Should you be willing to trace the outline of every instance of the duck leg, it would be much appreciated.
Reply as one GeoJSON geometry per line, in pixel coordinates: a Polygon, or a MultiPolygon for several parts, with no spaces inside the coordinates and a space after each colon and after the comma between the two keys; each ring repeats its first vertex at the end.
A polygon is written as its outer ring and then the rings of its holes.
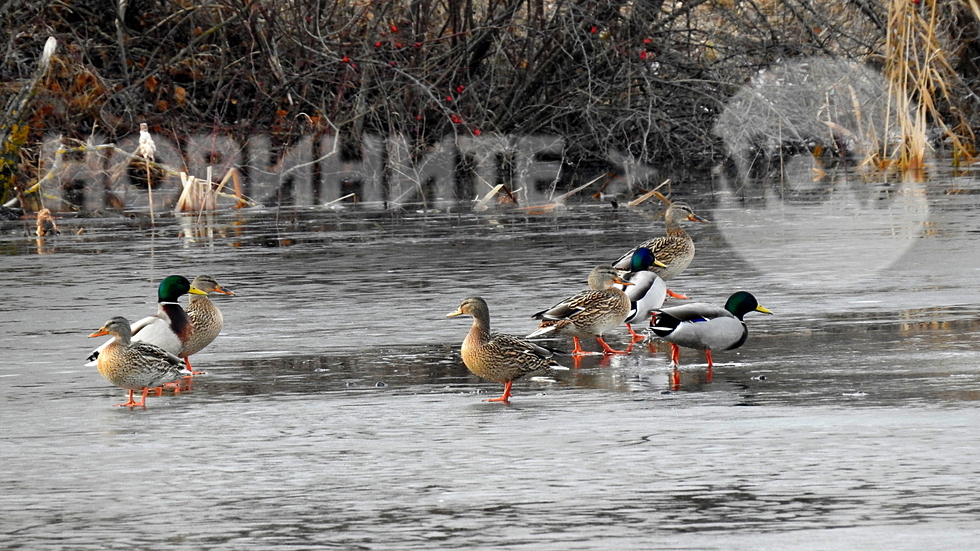
{"type": "Polygon", "coordinates": [[[165,389],[174,389],[174,394],[178,394],[182,391],[191,390],[193,380],[191,376],[184,376],[179,380],[163,384],[162,386],[150,388],[150,392],[153,392],[157,397],[162,396],[165,389]]]}
{"type": "Polygon", "coordinates": [[[680,350],[678,346],[674,343],[670,343],[671,347],[671,362],[672,366],[677,367],[679,364],[679,358],[680,350]]]}
{"type": "Polygon", "coordinates": [[[162,394],[162,389],[173,389],[175,395],[179,393],[184,390],[190,390],[192,380],[190,379],[184,381],[183,378],[180,380],[168,383],[165,383],[162,387],[158,387],[160,393],[156,395],[162,394]],[[186,387],[185,385],[181,383],[186,383],[186,387]]]}
{"type": "Polygon", "coordinates": [[[590,353],[589,352],[582,350],[579,337],[573,337],[574,347],[571,353],[574,356],[586,355],[590,353]]]}
{"type": "Polygon", "coordinates": [[[711,354],[711,350],[705,350],[705,355],[708,365],[709,370],[713,367],[713,363],[711,354]]]}
{"type": "Polygon", "coordinates": [[[666,293],[671,297],[677,299],[688,300],[690,297],[687,296],[682,294],[674,292],[667,288],[666,293]]]}
{"type": "Polygon", "coordinates": [[[185,376],[185,378],[189,378],[191,376],[200,374],[204,374],[207,372],[201,371],[194,371],[189,360],[189,357],[185,357],[184,360],[186,369],[192,374],[188,376],[185,376]]]}
{"type": "Polygon", "coordinates": [[[509,398],[511,394],[512,381],[506,381],[503,392],[501,396],[497,398],[492,398],[485,401],[489,402],[509,402],[509,398]]]}
{"type": "Polygon", "coordinates": [[[148,387],[143,387],[140,402],[134,404],[134,406],[146,407],[145,406],[145,400],[148,395],[150,388],[148,387]]]}
{"type": "Polygon", "coordinates": [[[633,343],[643,340],[645,336],[635,332],[630,323],[626,323],[629,332],[633,340],[633,343]]]}
{"type": "Polygon", "coordinates": [[[596,336],[597,340],[600,345],[603,349],[604,353],[609,354],[627,354],[629,351],[624,351],[616,350],[610,347],[600,336],[596,336]]]}
{"type": "Polygon", "coordinates": [[[120,404],[116,404],[116,406],[129,407],[137,407],[135,406],[145,407],[145,400],[147,396],[151,389],[148,387],[143,387],[141,400],[137,403],[134,399],[134,389],[129,389],[128,402],[120,404]]]}
{"type": "Polygon", "coordinates": [[[116,404],[115,407],[132,407],[138,404],[133,399],[134,390],[130,388],[128,396],[128,402],[120,404],[116,404]]]}

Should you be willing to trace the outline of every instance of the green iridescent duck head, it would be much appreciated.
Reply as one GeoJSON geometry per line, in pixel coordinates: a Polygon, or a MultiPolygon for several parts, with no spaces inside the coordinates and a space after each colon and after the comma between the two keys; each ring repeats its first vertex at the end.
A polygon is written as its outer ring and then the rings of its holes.
{"type": "Polygon", "coordinates": [[[772,312],[759,304],[756,299],[750,292],[740,291],[731,295],[725,305],[725,309],[741,320],[745,314],[755,311],[768,314],[772,314],[772,312]]]}
{"type": "Polygon", "coordinates": [[[176,275],[166,277],[162,280],[158,288],[158,302],[177,302],[180,296],[188,293],[207,296],[207,293],[199,289],[192,287],[190,282],[185,277],[176,275]]]}
{"type": "Polygon", "coordinates": [[[646,247],[640,247],[632,254],[629,271],[634,272],[647,271],[653,266],[664,268],[668,267],[656,259],[652,250],[646,247]]]}

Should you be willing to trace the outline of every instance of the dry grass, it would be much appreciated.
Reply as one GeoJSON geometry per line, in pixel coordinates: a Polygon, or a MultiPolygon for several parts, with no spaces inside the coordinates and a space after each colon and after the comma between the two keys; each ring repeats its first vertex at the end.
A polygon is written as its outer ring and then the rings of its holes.
{"type": "MultiPolygon", "coordinates": [[[[929,148],[929,127],[940,127],[960,157],[973,154],[972,128],[980,119],[980,108],[965,99],[956,61],[973,36],[956,30],[965,12],[980,18],[979,0],[814,3],[810,0],[575,1],[525,0],[271,0],[157,3],[121,14],[76,0],[54,3],[25,0],[0,10],[9,38],[0,44],[0,82],[26,82],[46,36],[53,32],[62,44],[25,120],[35,145],[52,129],[82,142],[97,128],[110,142],[134,133],[139,122],[146,121],[154,133],[170,136],[219,135],[244,143],[255,133],[269,133],[278,144],[291,144],[304,135],[334,134],[353,151],[364,135],[407,136],[409,155],[417,159],[447,136],[552,134],[565,137],[567,173],[608,160],[610,151],[644,163],[668,164],[717,161],[722,144],[710,131],[733,94],[764,67],[812,56],[883,67],[892,86],[894,119],[890,119],[874,161],[878,165],[920,166],[929,148]]],[[[23,88],[0,86],[1,103],[23,88]]],[[[839,127],[861,136],[872,129],[839,127]]]]}
{"type": "MultiPolygon", "coordinates": [[[[897,166],[901,171],[922,172],[930,150],[929,135],[931,127],[938,127],[950,144],[955,159],[972,158],[975,136],[959,110],[945,113],[942,107],[957,104],[954,91],[962,84],[946,53],[951,51],[947,29],[951,26],[949,3],[941,3],[937,0],[922,0],[915,2],[891,0],[889,4],[888,30],[885,55],[890,99],[896,103],[889,111],[896,119],[889,121],[879,158],[874,160],[879,167],[897,166]],[[947,117],[953,117],[952,123],[947,122],[947,117]]],[[[975,15],[980,16],[975,0],[964,0],[963,4],[969,6],[975,15]]]]}

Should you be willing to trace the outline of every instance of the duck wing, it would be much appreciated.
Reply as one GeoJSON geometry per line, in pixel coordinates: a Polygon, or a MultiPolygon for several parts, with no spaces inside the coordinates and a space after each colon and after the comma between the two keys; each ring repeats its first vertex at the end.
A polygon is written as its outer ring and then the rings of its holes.
{"type": "Polygon", "coordinates": [[[183,345],[178,335],[174,332],[168,319],[156,315],[140,320],[134,327],[132,339],[133,342],[142,342],[151,344],[161,348],[167,352],[175,355],[180,353],[183,345]],[[136,330],[136,325],[141,326],[136,330]]]}
{"type": "Polygon", "coordinates": [[[501,358],[516,366],[521,376],[531,372],[546,370],[560,366],[553,358],[557,351],[531,342],[523,338],[508,334],[492,333],[486,346],[501,358]]]}
{"type": "Polygon", "coordinates": [[[698,320],[703,321],[719,318],[727,318],[738,319],[724,308],[711,303],[688,303],[680,305],[666,308],[655,309],[654,311],[658,313],[664,313],[680,321],[694,321],[698,320]]]}
{"type": "Polygon", "coordinates": [[[566,319],[575,314],[584,310],[587,306],[588,298],[596,291],[584,291],[566,299],[547,309],[539,312],[532,315],[532,319],[553,320],[551,321],[566,319]]]}
{"type": "Polygon", "coordinates": [[[151,361],[164,362],[170,365],[177,366],[183,366],[183,360],[159,347],[147,342],[132,342],[131,349],[151,361]]]}
{"type": "Polygon", "coordinates": [[[709,303],[693,303],[663,309],[655,310],[652,328],[654,334],[663,339],[678,345],[701,350],[723,350],[736,348],[746,341],[747,329],[744,323],[725,309],[709,303]]]}

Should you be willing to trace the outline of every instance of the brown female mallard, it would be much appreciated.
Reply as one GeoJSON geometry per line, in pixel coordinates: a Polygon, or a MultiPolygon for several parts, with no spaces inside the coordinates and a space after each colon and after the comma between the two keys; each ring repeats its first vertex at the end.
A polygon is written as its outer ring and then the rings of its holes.
{"type": "Polygon", "coordinates": [[[574,344],[573,355],[588,354],[581,349],[579,337],[595,337],[605,353],[620,354],[625,352],[612,349],[602,338],[603,334],[623,324],[631,309],[631,300],[623,291],[614,287],[615,284],[633,285],[621,278],[617,270],[611,266],[599,266],[592,270],[589,276],[590,289],[577,294],[560,302],[551,308],[534,314],[531,318],[542,320],[537,330],[526,336],[531,338],[550,333],[566,333],[573,336],[574,344]]]}
{"type": "Polygon", "coordinates": [[[471,372],[480,377],[506,385],[501,396],[486,401],[509,401],[513,381],[530,373],[555,369],[564,369],[553,358],[554,352],[516,336],[491,332],[488,306],[484,299],[476,296],[464,300],[458,309],[446,316],[451,317],[469,315],[473,317],[473,324],[462,344],[461,355],[464,363],[471,372]]]}
{"type": "Polygon", "coordinates": [[[188,340],[184,343],[178,356],[184,359],[186,368],[192,371],[189,357],[205,348],[216,338],[223,328],[223,317],[221,312],[218,308],[207,296],[211,293],[219,293],[227,295],[235,295],[232,291],[226,290],[212,277],[208,275],[199,275],[193,281],[190,286],[207,294],[203,295],[195,294],[191,296],[188,307],[184,309],[190,321],[193,330],[188,340]]]}
{"type": "Polygon", "coordinates": [[[665,213],[666,235],[649,240],[632,249],[612,264],[619,270],[630,270],[631,259],[635,251],[642,247],[650,248],[657,260],[665,264],[666,268],[655,267],[651,269],[664,280],[668,280],[682,273],[691,263],[695,254],[695,246],[693,241],[680,224],[684,220],[703,222],[708,221],[696,215],[688,204],[681,202],[671,202],[665,213]]]}
{"type": "Polygon", "coordinates": [[[144,342],[133,342],[130,324],[126,318],[118,316],[110,319],[97,331],[88,336],[93,337],[108,335],[115,336],[100,352],[97,359],[97,366],[100,374],[113,384],[129,391],[129,401],[116,406],[143,406],[150,389],[176,381],[188,374],[181,369],[181,360],[157,346],[144,342]],[[140,402],[135,402],[133,396],[135,390],[142,390],[142,396],[140,402]]]}

